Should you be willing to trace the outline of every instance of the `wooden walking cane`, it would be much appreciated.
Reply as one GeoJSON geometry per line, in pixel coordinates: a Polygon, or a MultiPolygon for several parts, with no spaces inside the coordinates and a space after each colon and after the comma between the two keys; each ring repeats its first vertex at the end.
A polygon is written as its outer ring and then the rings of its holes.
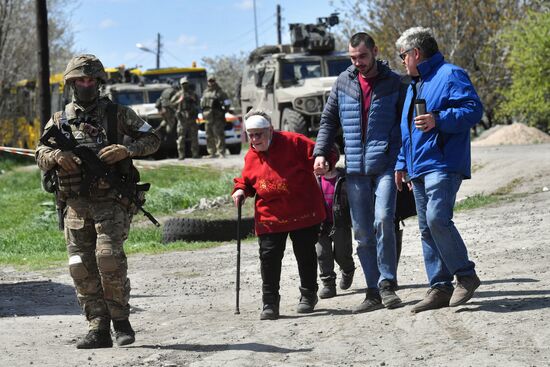
{"type": "Polygon", "coordinates": [[[235,314],[240,314],[239,305],[240,279],[240,263],[241,241],[241,235],[240,231],[241,217],[242,201],[243,201],[241,196],[238,200],[237,211],[237,259],[236,282],[236,305],[235,314]]]}

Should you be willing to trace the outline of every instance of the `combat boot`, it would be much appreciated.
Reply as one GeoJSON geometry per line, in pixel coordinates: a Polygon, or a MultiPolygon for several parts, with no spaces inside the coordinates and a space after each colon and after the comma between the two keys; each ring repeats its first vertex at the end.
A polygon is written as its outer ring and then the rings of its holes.
{"type": "Polygon", "coordinates": [[[314,310],[314,308],[318,301],[318,297],[317,296],[316,291],[310,290],[300,287],[300,291],[301,295],[299,303],[297,307],[297,313],[312,313],[314,310]]]}
{"type": "Polygon", "coordinates": [[[93,329],[95,330],[90,330],[86,336],[78,341],[76,345],[76,349],[88,349],[105,348],[109,348],[113,346],[113,345],[109,329],[101,330],[93,329]]]}
{"type": "Polygon", "coordinates": [[[131,325],[128,319],[122,320],[113,320],[113,325],[116,342],[118,346],[122,346],[127,345],[134,343],[135,339],[135,333],[131,326],[131,325]]]}
{"type": "Polygon", "coordinates": [[[275,320],[279,318],[279,311],[280,295],[263,295],[262,299],[263,301],[263,307],[262,311],[260,315],[260,320],[275,320]]]}

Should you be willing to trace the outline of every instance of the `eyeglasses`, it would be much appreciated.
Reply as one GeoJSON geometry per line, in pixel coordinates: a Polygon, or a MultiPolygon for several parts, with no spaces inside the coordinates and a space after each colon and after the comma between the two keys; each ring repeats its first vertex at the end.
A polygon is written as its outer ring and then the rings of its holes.
{"type": "Polygon", "coordinates": [[[256,139],[254,138],[260,139],[264,136],[264,132],[259,132],[255,133],[247,133],[247,134],[250,140],[251,139],[256,139]]]}
{"type": "Polygon", "coordinates": [[[414,48],[411,48],[399,54],[399,56],[402,60],[403,61],[405,60],[406,56],[410,51],[414,50],[414,48]]]}

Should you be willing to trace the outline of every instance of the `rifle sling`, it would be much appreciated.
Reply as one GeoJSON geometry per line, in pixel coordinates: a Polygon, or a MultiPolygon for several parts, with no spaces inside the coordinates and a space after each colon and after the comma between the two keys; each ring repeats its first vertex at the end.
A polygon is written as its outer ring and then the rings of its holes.
{"type": "Polygon", "coordinates": [[[118,105],[114,103],[109,103],[106,108],[107,122],[108,126],[107,127],[107,137],[110,144],[119,144],[118,125],[118,105]]]}

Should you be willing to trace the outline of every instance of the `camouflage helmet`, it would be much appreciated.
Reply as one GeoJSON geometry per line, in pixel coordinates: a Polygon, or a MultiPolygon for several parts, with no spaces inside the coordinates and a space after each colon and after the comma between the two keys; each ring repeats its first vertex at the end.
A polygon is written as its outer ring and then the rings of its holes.
{"type": "Polygon", "coordinates": [[[107,80],[107,75],[101,62],[96,56],[89,54],[84,54],[73,57],[69,62],[65,70],[64,75],[64,79],[65,83],[69,82],[72,80],[83,77],[89,77],[98,79],[105,83],[107,80]]]}

